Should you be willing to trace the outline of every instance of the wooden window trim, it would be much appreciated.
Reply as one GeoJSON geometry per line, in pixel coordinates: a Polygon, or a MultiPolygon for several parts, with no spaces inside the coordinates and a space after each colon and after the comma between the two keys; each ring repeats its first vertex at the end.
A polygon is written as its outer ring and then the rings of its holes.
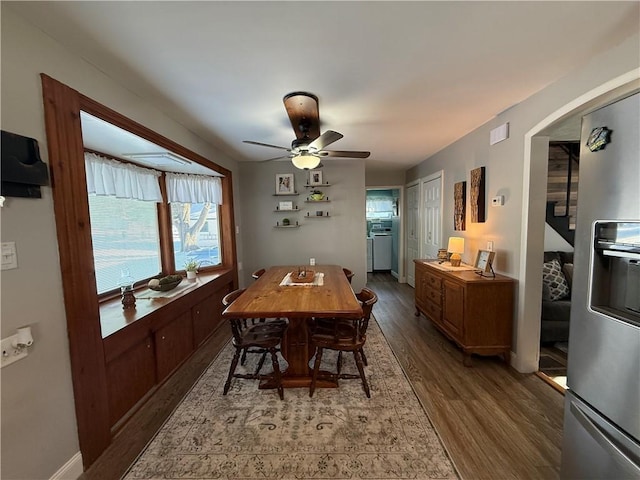
{"type": "MultiPolygon", "coordinates": [[[[86,112],[222,174],[223,204],[220,208],[221,245],[224,268],[232,272],[234,286],[238,285],[232,183],[232,172],[226,169],[61,83],[45,74],[41,74],[48,153],[66,315],[79,442],[85,470],[95,461],[111,442],[112,437],[108,406],[108,387],[93,258],[80,112],[86,112]]],[[[170,232],[161,231],[162,258],[171,260],[162,268],[170,272],[173,262],[170,232]]],[[[171,221],[167,203],[157,213],[166,221],[171,221]]]]}

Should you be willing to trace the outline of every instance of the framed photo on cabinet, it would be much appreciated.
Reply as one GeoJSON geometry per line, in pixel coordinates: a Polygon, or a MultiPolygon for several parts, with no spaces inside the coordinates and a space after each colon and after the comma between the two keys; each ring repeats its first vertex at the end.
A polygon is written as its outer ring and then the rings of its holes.
{"type": "Polygon", "coordinates": [[[476,260],[474,265],[476,272],[484,276],[489,275],[489,276],[494,275],[492,266],[495,255],[494,251],[483,250],[479,250],[477,254],[476,260]]]}

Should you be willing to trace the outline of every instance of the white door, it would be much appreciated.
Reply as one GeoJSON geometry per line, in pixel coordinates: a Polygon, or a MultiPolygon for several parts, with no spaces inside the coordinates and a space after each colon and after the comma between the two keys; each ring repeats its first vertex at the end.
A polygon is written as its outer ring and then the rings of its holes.
{"type": "Polygon", "coordinates": [[[428,177],[422,181],[423,230],[420,240],[421,242],[421,248],[420,253],[422,258],[437,258],[438,249],[441,248],[442,241],[441,237],[442,233],[441,204],[442,177],[439,175],[436,177],[428,177]]]}
{"type": "Polygon", "coordinates": [[[407,213],[406,217],[407,225],[407,262],[406,266],[407,276],[407,283],[411,286],[415,288],[415,268],[414,259],[420,258],[419,249],[419,235],[420,231],[419,218],[420,220],[419,209],[420,205],[419,200],[420,184],[418,183],[407,187],[407,213]]]}

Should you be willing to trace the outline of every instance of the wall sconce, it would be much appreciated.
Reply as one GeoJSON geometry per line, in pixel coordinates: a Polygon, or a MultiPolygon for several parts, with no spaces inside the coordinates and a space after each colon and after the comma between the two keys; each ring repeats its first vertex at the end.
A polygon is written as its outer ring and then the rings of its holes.
{"type": "Polygon", "coordinates": [[[17,333],[7,338],[1,340],[1,345],[2,353],[0,366],[4,367],[28,355],[28,347],[32,346],[34,342],[30,326],[26,326],[17,329],[17,333]]]}
{"type": "Polygon", "coordinates": [[[450,261],[452,266],[460,266],[461,262],[461,256],[464,252],[464,238],[460,237],[449,237],[448,246],[447,251],[451,253],[450,261]]]}

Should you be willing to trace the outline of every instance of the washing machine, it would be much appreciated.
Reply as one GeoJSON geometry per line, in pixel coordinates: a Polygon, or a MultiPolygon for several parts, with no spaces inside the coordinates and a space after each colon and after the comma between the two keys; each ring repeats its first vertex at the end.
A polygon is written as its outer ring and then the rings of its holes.
{"type": "Polygon", "coordinates": [[[392,266],[392,237],[390,233],[382,232],[378,233],[373,233],[373,271],[391,270],[392,266]]]}

